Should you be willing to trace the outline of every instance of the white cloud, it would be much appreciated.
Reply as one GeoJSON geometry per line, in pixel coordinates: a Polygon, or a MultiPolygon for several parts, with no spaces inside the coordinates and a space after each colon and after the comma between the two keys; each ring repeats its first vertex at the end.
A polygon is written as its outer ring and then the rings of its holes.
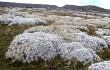
{"type": "Polygon", "coordinates": [[[40,4],[48,4],[53,5],[64,6],[65,4],[76,5],[80,5],[80,6],[84,5],[88,5],[93,2],[94,5],[99,6],[105,8],[110,8],[109,4],[110,6],[110,0],[0,0],[1,1],[14,2],[23,3],[27,3],[40,4]]]}
{"type": "Polygon", "coordinates": [[[99,2],[105,4],[110,5],[110,0],[99,0],[99,2]]]}
{"type": "Polygon", "coordinates": [[[42,4],[46,4],[55,5],[62,6],[66,4],[75,5],[82,5],[82,3],[86,3],[92,0],[3,0],[1,1],[13,2],[26,3],[31,3],[42,4]]]}
{"type": "Polygon", "coordinates": [[[110,0],[97,0],[102,4],[100,6],[104,8],[106,8],[110,9],[110,0]]]}

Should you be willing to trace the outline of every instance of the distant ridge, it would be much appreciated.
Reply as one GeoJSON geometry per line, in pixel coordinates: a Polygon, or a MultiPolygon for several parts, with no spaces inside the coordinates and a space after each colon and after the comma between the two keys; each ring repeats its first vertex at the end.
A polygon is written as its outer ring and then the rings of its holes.
{"type": "Polygon", "coordinates": [[[92,5],[84,6],[68,5],[66,5],[62,7],[59,7],[55,5],[39,4],[31,4],[21,3],[7,2],[0,2],[0,6],[11,7],[19,7],[24,8],[22,7],[29,8],[44,8],[50,10],[64,10],[77,11],[88,12],[92,12],[105,13],[110,14],[110,10],[109,9],[105,9],[97,6],[92,5]]]}
{"type": "Polygon", "coordinates": [[[43,8],[50,9],[50,10],[59,8],[59,7],[55,5],[51,5],[41,4],[33,4],[21,3],[8,2],[0,2],[0,6],[11,7],[18,7],[25,8],[23,7],[28,8],[43,8]]]}

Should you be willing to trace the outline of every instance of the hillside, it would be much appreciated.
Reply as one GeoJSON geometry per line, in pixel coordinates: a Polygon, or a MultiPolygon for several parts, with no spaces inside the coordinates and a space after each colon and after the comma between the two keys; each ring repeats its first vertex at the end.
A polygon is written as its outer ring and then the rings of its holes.
{"type": "Polygon", "coordinates": [[[65,10],[76,11],[87,12],[91,12],[95,13],[93,12],[102,13],[110,13],[110,10],[99,7],[90,5],[86,6],[82,6],[70,5],[66,5],[62,7],[60,7],[53,5],[39,4],[32,4],[18,3],[4,2],[0,2],[1,7],[2,6],[11,7],[20,7],[24,8],[22,7],[27,8],[44,8],[50,10],[65,10]]]}
{"type": "Polygon", "coordinates": [[[106,9],[94,6],[74,6],[68,7],[68,5],[64,6],[67,10],[66,11],[63,7],[62,10],[58,8],[60,7],[54,6],[46,5],[42,6],[46,8],[41,8],[41,4],[36,8],[31,8],[29,4],[20,4],[12,3],[14,4],[9,3],[5,3],[5,4],[0,4],[1,5],[7,5],[5,6],[1,6],[0,9],[0,70],[110,70],[110,14],[105,13],[106,9]],[[97,9],[99,9],[103,11],[103,13],[97,12],[96,14],[97,9]],[[19,5],[21,6],[23,7],[14,7],[19,5]],[[47,10],[47,6],[49,7],[51,8],[47,10]],[[91,9],[87,11],[88,8],[93,8],[91,9]],[[71,9],[72,7],[72,11],[69,10],[69,8],[71,9]],[[53,10],[53,7],[57,8],[53,10]],[[26,5],[28,5],[28,9],[27,7],[26,5]]]}

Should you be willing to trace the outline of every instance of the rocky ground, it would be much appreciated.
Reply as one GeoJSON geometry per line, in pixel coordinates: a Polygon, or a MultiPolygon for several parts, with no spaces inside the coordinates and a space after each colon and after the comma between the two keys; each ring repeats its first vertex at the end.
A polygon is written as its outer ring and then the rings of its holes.
{"type": "Polygon", "coordinates": [[[110,60],[109,62],[110,56],[110,21],[109,14],[95,13],[90,14],[89,12],[68,11],[47,10],[42,8],[14,8],[0,7],[0,69],[3,70],[37,70],[87,70],[110,70],[109,65],[110,67],[110,60]],[[104,65],[106,66],[104,68],[103,64],[104,65]]]}

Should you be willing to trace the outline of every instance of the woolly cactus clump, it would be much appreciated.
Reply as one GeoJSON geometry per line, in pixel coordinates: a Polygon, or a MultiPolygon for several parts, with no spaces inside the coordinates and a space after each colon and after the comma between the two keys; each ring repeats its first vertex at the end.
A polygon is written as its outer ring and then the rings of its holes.
{"type": "Polygon", "coordinates": [[[97,63],[90,65],[92,66],[89,66],[88,70],[110,70],[110,61],[105,61],[97,63]]]}
{"type": "Polygon", "coordinates": [[[106,35],[110,35],[110,30],[108,29],[103,29],[99,28],[98,30],[97,28],[96,34],[100,35],[101,36],[106,35]]]}
{"type": "Polygon", "coordinates": [[[105,40],[108,45],[110,45],[110,36],[103,36],[102,38],[105,40]]]}
{"type": "Polygon", "coordinates": [[[0,23],[3,24],[7,24],[9,26],[16,25],[20,26],[18,25],[44,25],[48,23],[44,20],[36,18],[29,18],[25,17],[17,16],[13,14],[5,14],[1,16],[0,17],[0,23]]]}
{"type": "Polygon", "coordinates": [[[39,26],[30,28],[24,31],[24,33],[27,32],[27,33],[36,32],[42,32],[49,33],[56,34],[60,36],[64,37],[65,41],[68,42],[73,42],[74,40],[74,33],[79,32],[79,31],[76,26],[68,25],[53,25],[49,26],[39,26]]]}
{"type": "Polygon", "coordinates": [[[44,20],[32,18],[27,18],[19,17],[15,17],[12,21],[8,26],[17,25],[39,25],[37,24],[42,25],[44,25],[48,23],[44,20]]]}
{"type": "Polygon", "coordinates": [[[75,41],[81,43],[84,47],[89,48],[90,48],[96,51],[100,51],[104,49],[107,49],[108,47],[107,43],[102,39],[97,37],[90,36],[84,33],[75,33],[75,41]]]}
{"type": "Polygon", "coordinates": [[[39,32],[52,33],[54,33],[54,26],[34,26],[36,27],[32,27],[24,31],[24,33],[28,33],[39,32]]]}
{"type": "Polygon", "coordinates": [[[1,16],[0,17],[0,24],[7,24],[7,25],[11,23],[12,22],[12,18],[1,16]]]}
{"type": "Polygon", "coordinates": [[[33,61],[37,61],[39,58],[44,60],[46,61],[50,60],[56,56],[57,54],[57,50],[58,44],[60,44],[63,40],[61,39],[63,38],[56,35],[47,33],[40,32],[36,32],[34,33],[25,33],[17,35],[12,42],[9,47],[7,52],[6,53],[6,58],[12,58],[13,61],[17,61],[15,60],[20,61],[27,62],[29,63],[33,61]]]}
{"type": "Polygon", "coordinates": [[[101,60],[99,56],[98,55],[97,56],[95,52],[90,49],[87,49],[81,45],[82,44],[75,42],[71,42],[73,43],[62,43],[59,47],[60,50],[59,51],[60,56],[65,60],[69,61],[70,62],[76,60],[77,60],[84,63],[85,64],[90,63],[94,61],[98,61],[101,60]]]}

